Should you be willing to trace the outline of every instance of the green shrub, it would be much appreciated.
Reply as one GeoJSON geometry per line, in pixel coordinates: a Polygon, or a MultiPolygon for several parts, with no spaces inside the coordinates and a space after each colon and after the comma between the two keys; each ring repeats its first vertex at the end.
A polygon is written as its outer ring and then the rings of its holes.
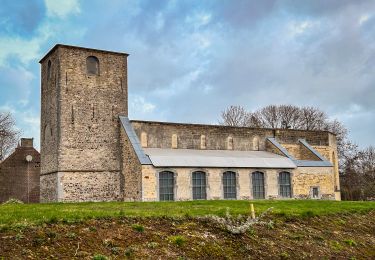
{"type": "Polygon", "coordinates": [[[354,240],[350,239],[346,240],[344,240],[345,243],[350,246],[357,246],[357,244],[354,240]]]}
{"type": "Polygon", "coordinates": [[[95,255],[93,256],[93,260],[105,260],[109,259],[105,256],[100,254],[95,255]]]}
{"type": "Polygon", "coordinates": [[[184,245],[186,241],[186,238],[182,236],[178,235],[176,236],[170,236],[169,239],[170,242],[176,244],[174,245],[180,246],[184,245]]]}
{"type": "Polygon", "coordinates": [[[141,225],[137,224],[133,224],[132,226],[133,230],[140,232],[144,232],[144,227],[141,225]]]}

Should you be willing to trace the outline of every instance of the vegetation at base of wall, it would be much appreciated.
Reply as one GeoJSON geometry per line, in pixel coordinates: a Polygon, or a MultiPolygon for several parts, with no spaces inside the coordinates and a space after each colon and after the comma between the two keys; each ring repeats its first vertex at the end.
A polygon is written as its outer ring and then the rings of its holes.
{"type": "Polygon", "coordinates": [[[5,228],[12,227],[19,228],[46,223],[73,223],[89,219],[132,217],[192,217],[212,215],[221,216],[225,216],[227,209],[232,216],[250,215],[250,204],[253,203],[257,215],[272,207],[273,209],[271,214],[287,218],[306,218],[331,214],[343,214],[351,212],[355,212],[364,213],[375,209],[375,202],[324,201],[308,200],[260,200],[256,201],[234,200],[213,200],[209,201],[160,202],[105,202],[73,203],[27,204],[12,204],[0,205],[0,228],[5,228]]]}
{"type": "Polygon", "coordinates": [[[375,235],[374,231],[375,221],[375,210],[363,214],[351,213],[328,215],[306,218],[286,218],[278,216],[263,216],[274,223],[272,228],[259,222],[243,233],[234,234],[215,221],[207,217],[181,218],[164,217],[125,217],[106,219],[92,219],[72,224],[58,223],[33,226],[22,229],[14,229],[0,230],[0,259],[57,259],[150,259],[216,259],[246,259],[250,256],[255,259],[375,259],[375,235]],[[146,232],[140,232],[133,228],[136,224],[144,227],[146,232]]]}

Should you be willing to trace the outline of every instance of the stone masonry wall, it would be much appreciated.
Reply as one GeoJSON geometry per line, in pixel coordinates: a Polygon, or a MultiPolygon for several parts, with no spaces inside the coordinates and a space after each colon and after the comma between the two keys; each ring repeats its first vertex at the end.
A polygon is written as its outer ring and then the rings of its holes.
{"type": "Polygon", "coordinates": [[[48,131],[42,131],[41,141],[42,153],[42,174],[61,173],[65,176],[69,176],[70,184],[66,187],[68,192],[64,192],[60,200],[99,200],[98,196],[92,194],[91,190],[100,190],[99,194],[103,194],[103,200],[110,200],[107,194],[113,194],[113,200],[119,200],[118,191],[106,190],[114,187],[107,184],[107,180],[117,181],[113,185],[120,188],[122,179],[120,175],[122,165],[119,115],[127,115],[127,54],[119,53],[62,45],[56,45],[42,60],[42,129],[52,129],[48,131]],[[99,73],[95,75],[87,74],[86,58],[93,55],[99,62],[99,73]],[[45,90],[49,87],[48,68],[48,62],[51,62],[53,81],[51,90],[45,90]],[[86,180],[85,187],[78,187],[79,180],[86,180]],[[101,180],[97,184],[86,178],[101,180]],[[49,141],[49,132],[51,132],[53,142],[49,141]],[[78,177],[81,172],[83,177],[78,177]],[[73,195],[76,188],[77,194],[73,195]],[[76,181],[70,179],[76,177],[76,181]],[[94,177],[96,171],[98,176],[94,177]],[[108,176],[113,173],[113,177],[108,176]]]}
{"type": "Polygon", "coordinates": [[[233,140],[233,150],[266,150],[266,137],[275,137],[280,142],[285,143],[298,144],[298,139],[304,138],[312,145],[329,145],[329,133],[324,131],[310,131],[288,130],[279,129],[279,130],[238,127],[221,126],[215,125],[186,124],[144,121],[136,121],[132,120],[132,125],[141,141],[142,132],[147,135],[147,147],[154,148],[172,148],[172,136],[177,134],[177,148],[184,149],[201,149],[201,137],[204,136],[206,143],[205,149],[220,150],[224,150],[228,149],[228,139],[230,136],[233,140]],[[259,140],[259,146],[253,141],[255,139],[259,140]]]}
{"type": "MultiPolygon", "coordinates": [[[[202,170],[206,172],[207,180],[207,199],[223,199],[222,173],[228,170],[235,171],[237,178],[237,199],[246,200],[253,199],[251,173],[258,170],[265,173],[265,199],[280,199],[279,193],[278,174],[283,171],[288,171],[283,169],[256,169],[244,168],[236,169],[214,168],[206,168],[202,169],[188,168],[159,169],[151,166],[143,166],[142,173],[143,185],[143,201],[155,201],[159,200],[158,189],[158,173],[164,170],[168,170],[175,173],[175,200],[192,200],[192,182],[191,180],[192,172],[196,170],[202,170]]],[[[322,195],[323,199],[334,199],[333,182],[333,175],[331,167],[322,167],[320,168],[301,168],[294,170],[290,170],[292,181],[292,193],[294,198],[310,198],[310,191],[311,187],[319,187],[322,195]]]]}
{"type": "Polygon", "coordinates": [[[294,195],[298,198],[311,198],[311,187],[318,187],[320,192],[321,199],[335,199],[334,180],[334,176],[332,167],[300,167],[294,172],[293,181],[293,191],[294,195]]]}
{"type": "Polygon", "coordinates": [[[52,174],[41,175],[40,178],[40,201],[41,203],[54,202],[58,201],[58,184],[59,186],[58,179],[58,174],[56,173],[50,173],[52,174]]]}
{"type": "Polygon", "coordinates": [[[61,172],[60,182],[61,188],[61,194],[59,194],[61,201],[68,202],[95,201],[118,201],[122,200],[123,196],[120,186],[121,172],[107,172],[61,172]]]}
{"type": "Polygon", "coordinates": [[[123,197],[125,201],[137,201],[141,200],[142,192],[142,166],[139,161],[135,153],[131,143],[125,132],[123,128],[121,128],[122,153],[123,160],[122,163],[122,174],[124,179],[122,184],[124,193],[123,197]]]}

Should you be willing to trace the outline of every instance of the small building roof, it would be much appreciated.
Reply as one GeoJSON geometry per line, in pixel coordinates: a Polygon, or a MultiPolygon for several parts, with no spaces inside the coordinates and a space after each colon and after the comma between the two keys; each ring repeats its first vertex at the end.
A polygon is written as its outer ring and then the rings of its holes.
{"type": "Polygon", "coordinates": [[[209,167],[242,168],[296,168],[296,166],[291,159],[275,154],[263,151],[244,151],[222,150],[205,150],[183,149],[172,149],[150,148],[143,148],[144,152],[148,156],[155,167],[209,167]]]}

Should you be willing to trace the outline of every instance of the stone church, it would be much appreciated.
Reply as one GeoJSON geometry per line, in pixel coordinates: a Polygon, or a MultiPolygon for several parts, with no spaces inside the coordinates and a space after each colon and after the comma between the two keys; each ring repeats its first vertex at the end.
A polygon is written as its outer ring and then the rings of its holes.
{"type": "Polygon", "coordinates": [[[340,200],[336,138],[332,133],[324,131],[307,131],[280,129],[261,129],[229,126],[129,120],[128,113],[127,54],[58,44],[51,49],[41,60],[41,159],[40,202],[72,201],[170,201],[203,199],[287,199],[292,198],[331,199],[340,200]]]}

